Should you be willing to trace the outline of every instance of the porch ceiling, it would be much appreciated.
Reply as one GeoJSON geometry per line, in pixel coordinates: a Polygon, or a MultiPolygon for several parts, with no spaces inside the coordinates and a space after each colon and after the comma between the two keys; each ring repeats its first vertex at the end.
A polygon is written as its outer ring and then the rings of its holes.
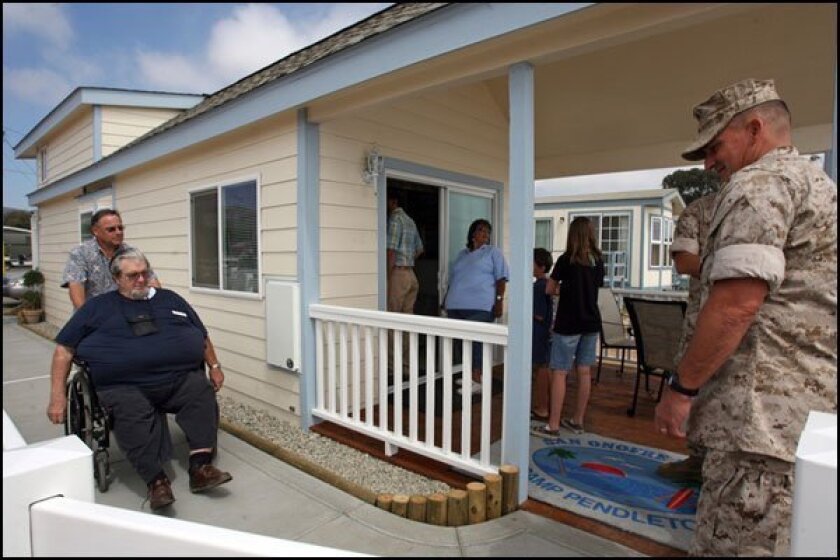
{"type": "Polygon", "coordinates": [[[510,65],[526,60],[535,66],[535,173],[536,179],[685,165],[679,154],[692,140],[696,128],[690,109],[720,87],[747,77],[772,78],[794,114],[794,141],[803,152],[831,149],[836,59],[836,4],[615,4],[606,2],[411,66],[310,103],[310,118],[317,122],[364,108],[478,82],[486,86],[505,118],[509,114],[507,73],[510,65]]]}
{"type": "MultiPolygon", "coordinates": [[[[746,77],[773,78],[794,115],[794,140],[803,152],[831,148],[836,59],[836,8],[835,4],[758,5],[752,9],[563,60],[535,61],[535,148],[537,179],[616,171],[685,165],[679,154],[692,141],[696,128],[690,107],[706,98],[715,89],[746,77]]],[[[499,76],[487,83],[502,106],[507,107],[507,79],[499,76]]]]}

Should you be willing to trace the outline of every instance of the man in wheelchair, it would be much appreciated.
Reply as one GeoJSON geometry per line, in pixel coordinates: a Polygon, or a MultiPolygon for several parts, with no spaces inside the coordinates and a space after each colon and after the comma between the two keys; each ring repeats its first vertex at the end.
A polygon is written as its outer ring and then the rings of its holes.
{"type": "Polygon", "coordinates": [[[211,464],[217,438],[218,416],[215,394],[223,385],[224,377],[205,327],[192,307],[172,290],[149,288],[149,262],[140,250],[131,249],[115,253],[110,264],[110,270],[118,286],[117,290],[90,299],[73,315],[56,337],[57,346],[51,364],[51,391],[47,414],[52,423],[63,423],[67,410],[66,382],[74,356],[87,364],[99,401],[113,419],[112,427],[119,446],[135,470],[147,484],[151,510],[157,510],[175,502],[170,481],[163,469],[166,442],[165,417],[159,411],[175,414],[176,421],[185,434],[190,448],[189,461],[190,490],[194,493],[205,491],[230,481],[232,477],[211,464]],[[209,365],[209,380],[205,370],[205,363],[209,365]]]}

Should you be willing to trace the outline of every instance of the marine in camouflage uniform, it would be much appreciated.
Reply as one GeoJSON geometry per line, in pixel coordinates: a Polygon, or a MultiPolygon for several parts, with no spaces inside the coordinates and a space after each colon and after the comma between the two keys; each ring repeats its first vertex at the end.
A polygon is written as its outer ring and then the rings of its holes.
{"type": "MultiPolygon", "coordinates": [[[[703,486],[698,504],[696,536],[690,552],[694,555],[789,555],[795,449],[810,410],[837,413],[836,376],[836,285],[837,243],[836,186],[825,173],[791,146],[778,146],[733,173],[720,193],[703,255],[701,309],[710,298],[714,282],[732,279],[763,279],[767,286],[766,295],[734,352],[702,385],[690,408],[689,429],[692,438],[708,450],[703,466],[703,486]]],[[[747,80],[719,91],[694,111],[700,122],[700,139],[684,158],[714,160],[703,148],[722,134],[734,116],[767,101],[778,100],[772,81],[747,80]],[[707,120],[716,123],[709,130],[703,110],[713,113],[707,120]]],[[[684,358],[677,369],[690,380],[699,367],[684,358]]],[[[701,343],[690,345],[686,355],[697,358],[701,343]]],[[[662,425],[658,406],[656,422],[662,425]]],[[[693,340],[701,338],[699,328],[693,340]]],[[[699,321],[707,315],[704,308],[699,321]]]]}

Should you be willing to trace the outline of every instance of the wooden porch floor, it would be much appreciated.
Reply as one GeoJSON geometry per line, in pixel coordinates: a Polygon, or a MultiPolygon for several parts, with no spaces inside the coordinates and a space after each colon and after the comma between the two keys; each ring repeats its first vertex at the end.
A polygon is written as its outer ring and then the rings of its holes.
{"type": "MultiPolygon", "coordinates": [[[[642,382],[635,418],[626,416],[626,410],[630,406],[635,376],[635,364],[625,364],[624,376],[618,377],[618,366],[609,365],[605,362],[600,384],[593,386],[585,422],[586,430],[605,436],[687,455],[686,443],[661,435],[653,429],[654,398],[659,386],[659,378],[650,378],[654,397],[647,396],[642,382]]],[[[382,442],[328,422],[322,422],[314,427],[313,431],[358,449],[378,458],[431,478],[445,482],[454,488],[465,488],[466,484],[475,480],[438,462],[402,449],[392,457],[386,457],[382,442]]],[[[650,556],[686,556],[685,552],[582,516],[571,513],[529,498],[522,509],[560,522],[630,547],[650,556]]],[[[563,415],[572,409],[576,385],[575,375],[570,375],[563,415]]],[[[501,407],[501,395],[494,395],[493,402],[494,412],[501,407]]],[[[478,441],[477,422],[473,422],[472,442],[478,441]]],[[[494,421],[493,438],[499,438],[500,424],[494,421]]],[[[453,449],[461,446],[457,432],[453,436],[453,449]]],[[[460,421],[460,412],[453,414],[453,424],[458,425],[460,421]]],[[[474,405],[473,414],[479,414],[479,407],[474,405]]]]}

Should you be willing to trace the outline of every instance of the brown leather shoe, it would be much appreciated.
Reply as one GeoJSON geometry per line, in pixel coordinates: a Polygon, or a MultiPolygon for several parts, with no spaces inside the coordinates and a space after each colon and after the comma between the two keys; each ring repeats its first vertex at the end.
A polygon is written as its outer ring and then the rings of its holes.
{"type": "Polygon", "coordinates": [[[205,464],[190,471],[190,490],[194,493],[202,492],[220,485],[232,480],[232,476],[227,472],[222,471],[210,464],[205,464]]]}
{"type": "Polygon", "coordinates": [[[171,488],[170,481],[166,477],[155,480],[148,488],[148,497],[151,510],[157,510],[172,504],[175,500],[171,488]]]}

